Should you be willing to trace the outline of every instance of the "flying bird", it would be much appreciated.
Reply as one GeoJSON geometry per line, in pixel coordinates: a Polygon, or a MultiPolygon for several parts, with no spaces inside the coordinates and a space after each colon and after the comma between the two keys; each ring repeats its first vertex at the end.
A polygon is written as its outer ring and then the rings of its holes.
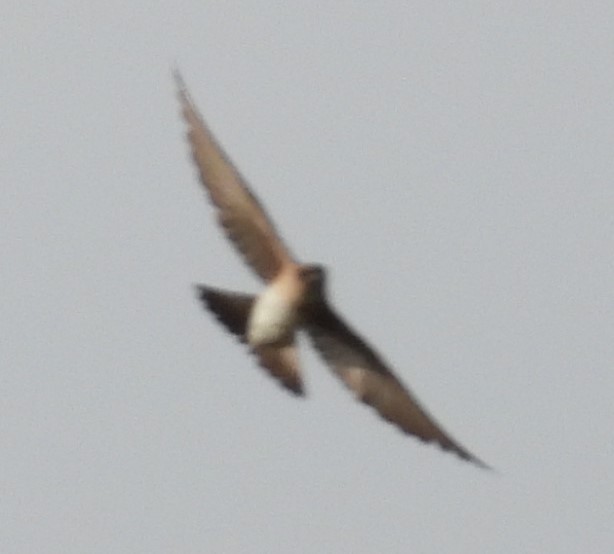
{"type": "Polygon", "coordinates": [[[260,365],[285,388],[300,397],[305,393],[298,358],[296,336],[299,331],[306,332],[315,348],[332,371],[359,400],[372,407],[385,419],[399,427],[402,431],[426,442],[432,442],[466,460],[488,469],[487,465],[450,436],[420,404],[413,393],[397,378],[378,353],[363,340],[336,312],[329,303],[326,288],[326,272],[322,265],[301,263],[292,255],[260,202],[222,148],[199,113],[179,73],[174,72],[183,117],[187,125],[187,138],[201,182],[216,210],[219,224],[246,262],[266,285],[259,296],[234,292],[203,285],[197,285],[197,296],[226,329],[249,347],[260,365]]]}

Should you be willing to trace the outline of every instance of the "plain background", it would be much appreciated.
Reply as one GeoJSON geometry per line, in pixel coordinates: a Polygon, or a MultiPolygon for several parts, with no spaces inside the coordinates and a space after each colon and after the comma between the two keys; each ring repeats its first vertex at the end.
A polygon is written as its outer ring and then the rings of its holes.
{"type": "Polygon", "coordinates": [[[614,9],[611,2],[205,2],[5,2],[0,16],[0,549],[4,553],[388,552],[609,553],[614,547],[613,439],[614,281],[614,9]],[[310,396],[299,402],[280,390],[196,302],[191,284],[199,282],[254,292],[260,286],[220,234],[189,159],[171,75],[178,65],[201,111],[265,204],[299,259],[328,264],[335,305],[378,349],[452,434],[499,470],[490,474],[405,436],[353,401],[304,342],[302,359],[310,396]]]}

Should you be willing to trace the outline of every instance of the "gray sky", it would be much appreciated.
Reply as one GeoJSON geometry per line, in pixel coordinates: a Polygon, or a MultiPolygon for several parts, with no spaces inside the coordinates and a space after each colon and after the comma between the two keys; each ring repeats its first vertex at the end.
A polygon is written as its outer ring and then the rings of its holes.
{"type": "Polygon", "coordinates": [[[614,549],[614,410],[612,406],[614,345],[614,99],[614,9],[610,2],[484,3],[335,2],[172,2],[5,2],[0,19],[0,257],[0,551],[8,553],[384,552],[605,553],[614,549]],[[198,282],[256,291],[258,285],[217,229],[188,157],[170,74],[177,62],[197,104],[264,202],[298,257],[331,266],[331,292],[338,308],[377,348],[453,435],[500,471],[491,475],[400,434],[353,400],[307,347],[302,350],[310,397],[299,402],[275,386],[197,304],[190,286],[198,282]]]}

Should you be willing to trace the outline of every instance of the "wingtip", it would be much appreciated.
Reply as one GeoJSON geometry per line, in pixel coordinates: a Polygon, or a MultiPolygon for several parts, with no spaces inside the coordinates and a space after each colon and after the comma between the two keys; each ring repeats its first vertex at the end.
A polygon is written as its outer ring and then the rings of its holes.
{"type": "Polygon", "coordinates": [[[188,91],[186,83],[180,71],[176,66],[172,70],[173,79],[174,79],[177,91],[177,95],[181,104],[182,104],[182,108],[185,114],[187,109],[192,108],[193,104],[192,99],[188,91]]]}
{"type": "Polygon", "coordinates": [[[479,468],[492,473],[495,474],[499,474],[498,470],[492,466],[484,462],[478,458],[473,457],[470,461],[479,467],[479,468]]]}
{"type": "Polygon", "coordinates": [[[440,445],[443,450],[457,455],[461,459],[466,462],[468,462],[484,470],[494,472],[495,470],[494,468],[482,460],[465,449],[459,447],[452,449],[446,448],[440,445]]]}
{"type": "Polygon", "coordinates": [[[185,91],[186,89],[186,85],[182,75],[177,65],[172,66],[172,75],[176,85],[179,91],[185,91]]]}
{"type": "Polygon", "coordinates": [[[207,297],[209,293],[209,288],[205,285],[196,283],[192,285],[193,290],[197,298],[203,300],[207,297]]]}
{"type": "Polygon", "coordinates": [[[472,456],[468,458],[462,458],[480,468],[489,472],[495,472],[496,470],[491,466],[480,459],[474,456],[472,456]]]}
{"type": "Polygon", "coordinates": [[[405,434],[413,436],[424,443],[433,445],[439,448],[442,452],[453,455],[464,462],[470,463],[479,468],[491,472],[497,472],[494,468],[458,444],[447,445],[432,439],[426,439],[418,436],[404,429],[399,429],[405,434]]]}

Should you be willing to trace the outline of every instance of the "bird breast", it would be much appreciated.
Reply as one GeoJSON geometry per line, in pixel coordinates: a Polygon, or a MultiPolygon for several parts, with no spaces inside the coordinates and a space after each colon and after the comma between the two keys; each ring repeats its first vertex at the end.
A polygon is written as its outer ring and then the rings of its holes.
{"type": "Polygon", "coordinates": [[[248,341],[253,346],[275,343],[283,340],[292,333],[297,321],[297,312],[291,301],[275,286],[269,286],[257,299],[250,314],[248,324],[248,341]]]}

